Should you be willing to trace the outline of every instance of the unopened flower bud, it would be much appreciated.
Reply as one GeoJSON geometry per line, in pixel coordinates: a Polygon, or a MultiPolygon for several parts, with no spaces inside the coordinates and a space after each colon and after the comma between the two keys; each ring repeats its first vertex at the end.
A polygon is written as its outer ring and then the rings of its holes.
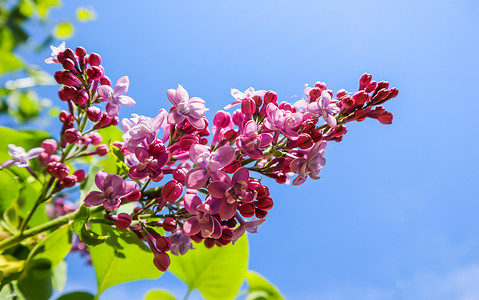
{"type": "Polygon", "coordinates": [[[240,213],[243,217],[249,218],[254,216],[255,212],[255,205],[252,203],[243,203],[239,205],[238,209],[240,213]]]}
{"type": "Polygon", "coordinates": [[[41,146],[45,151],[47,153],[51,155],[52,154],[56,152],[57,148],[57,142],[53,139],[47,139],[42,142],[41,146]]]}
{"type": "Polygon", "coordinates": [[[273,206],[273,201],[270,197],[266,197],[257,201],[256,206],[257,207],[262,210],[266,211],[270,210],[273,206]]]}
{"type": "Polygon", "coordinates": [[[88,63],[92,66],[99,66],[101,63],[101,56],[99,54],[92,52],[88,57],[88,63]]]}
{"type": "Polygon", "coordinates": [[[196,135],[192,134],[186,134],[182,136],[179,142],[179,144],[182,150],[187,151],[191,148],[192,145],[197,144],[200,142],[200,138],[196,135]]]}
{"type": "Polygon", "coordinates": [[[121,213],[117,215],[113,222],[114,222],[115,226],[120,229],[127,229],[130,225],[132,221],[132,219],[130,215],[125,213],[121,213]]]}
{"type": "Polygon", "coordinates": [[[297,147],[304,150],[312,147],[314,142],[313,141],[310,135],[306,133],[301,133],[297,139],[296,142],[297,147]]]}
{"type": "Polygon", "coordinates": [[[74,128],[70,128],[66,130],[65,131],[63,134],[63,140],[67,143],[72,144],[76,143],[81,140],[82,136],[80,132],[76,129],[74,128]]]}
{"type": "Polygon", "coordinates": [[[362,90],[366,88],[370,83],[372,79],[372,75],[365,73],[361,76],[361,77],[359,81],[359,90],[362,90]]]}
{"type": "Polygon", "coordinates": [[[312,138],[314,143],[316,143],[322,140],[322,132],[319,130],[315,130],[317,129],[313,130],[310,133],[311,138],[312,138]]]}
{"type": "Polygon", "coordinates": [[[73,86],[77,87],[80,86],[80,82],[78,78],[72,73],[69,71],[64,71],[62,72],[56,72],[55,74],[55,78],[57,82],[66,86],[73,86]]]}
{"type": "Polygon", "coordinates": [[[229,125],[231,121],[231,117],[229,113],[222,110],[219,110],[215,115],[214,120],[213,118],[213,123],[216,127],[221,128],[225,128],[229,125]]]}
{"type": "Polygon", "coordinates": [[[134,202],[140,200],[141,196],[141,192],[137,189],[127,195],[125,198],[127,200],[131,202],[134,202]]]}
{"type": "Polygon", "coordinates": [[[161,251],[165,251],[163,252],[169,251],[172,243],[170,238],[169,237],[165,237],[161,236],[156,239],[156,247],[161,251]]]}
{"type": "Polygon", "coordinates": [[[360,91],[355,94],[354,94],[352,98],[356,107],[361,107],[368,101],[369,97],[369,95],[364,91],[360,91]]]}
{"type": "Polygon", "coordinates": [[[165,272],[168,268],[170,264],[170,259],[168,255],[164,252],[159,252],[155,253],[154,259],[153,261],[155,265],[160,271],[165,272]]]}
{"type": "Polygon", "coordinates": [[[76,176],[74,175],[67,175],[62,181],[63,185],[68,188],[71,187],[73,187],[78,181],[76,176]]]}
{"type": "Polygon", "coordinates": [[[118,116],[115,116],[111,118],[111,121],[109,125],[112,126],[117,126],[119,124],[119,120],[118,116]]]}
{"type": "Polygon", "coordinates": [[[362,110],[358,110],[354,112],[354,119],[359,122],[361,122],[365,120],[367,116],[367,115],[366,111],[361,109],[362,110]]]}
{"type": "Polygon", "coordinates": [[[108,154],[109,150],[108,146],[105,144],[100,144],[102,145],[98,145],[95,151],[97,155],[102,156],[106,156],[104,155],[108,154]]]}
{"type": "Polygon", "coordinates": [[[71,60],[75,59],[75,54],[72,49],[68,48],[63,51],[63,53],[64,57],[66,58],[73,59],[71,60]]]}
{"type": "Polygon", "coordinates": [[[102,116],[102,113],[100,108],[94,106],[90,106],[92,107],[87,108],[87,116],[89,120],[93,122],[97,122],[101,120],[102,116]]]}
{"type": "Polygon", "coordinates": [[[226,139],[229,142],[231,142],[235,140],[238,135],[236,131],[233,129],[229,129],[231,130],[226,131],[223,136],[225,140],[226,139]]]}
{"type": "Polygon", "coordinates": [[[241,112],[246,115],[252,115],[255,113],[256,109],[256,104],[254,100],[250,98],[245,98],[241,103],[241,112]]]}
{"type": "Polygon", "coordinates": [[[224,171],[231,174],[235,172],[240,166],[241,168],[241,163],[239,161],[235,160],[232,161],[232,162],[224,167],[224,171]]]}
{"type": "Polygon", "coordinates": [[[173,173],[173,178],[179,182],[180,183],[184,185],[186,180],[186,176],[188,172],[189,171],[185,168],[177,168],[173,173]]]}
{"type": "Polygon", "coordinates": [[[267,211],[264,211],[260,209],[256,208],[255,212],[255,216],[260,219],[262,219],[266,217],[268,213],[267,211]]]}
{"type": "Polygon", "coordinates": [[[175,231],[177,228],[177,223],[175,219],[171,218],[165,218],[162,224],[163,229],[170,232],[175,231]]]}
{"type": "Polygon", "coordinates": [[[366,92],[369,93],[374,92],[372,91],[376,90],[377,86],[377,82],[376,81],[372,81],[365,89],[366,92]]]}
{"type": "Polygon", "coordinates": [[[205,247],[209,249],[213,247],[216,243],[216,240],[212,238],[206,238],[204,241],[204,243],[205,247]]]}
{"type": "Polygon", "coordinates": [[[167,201],[171,203],[175,202],[181,195],[183,191],[183,187],[181,183],[180,183],[175,180],[172,180],[166,183],[161,191],[161,196],[167,201]]]}
{"type": "Polygon", "coordinates": [[[77,180],[77,182],[82,182],[86,179],[86,175],[84,170],[83,169],[79,169],[77,170],[72,174],[76,176],[77,180]]]}
{"type": "Polygon", "coordinates": [[[88,76],[90,80],[98,80],[102,78],[103,77],[103,73],[101,69],[100,68],[96,66],[92,66],[86,70],[87,76],[88,76]]]}
{"type": "Polygon", "coordinates": [[[100,84],[102,85],[106,85],[111,86],[111,81],[105,74],[100,80],[100,84]]]}
{"type": "Polygon", "coordinates": [[[76,48],[75,51],[75,52],[78,57],[82,57],[86,56],[87,53],[85,48],[80,46],[76,48]]]}
{"type": "Polygon", "coordinates": [[[233,114],[232,116],[232,120],[235,125],[238,126],[243,126],[243,125],[245,121],[245,115],[240,110],[236,110],[233,114]]]}
{"type": "Polygon", "coordinates": [[[68,58],[67,58],[63,60],[62,65],[64,69],[72,71],[75,71],[75,63],[72,59],[68,58]]]}
{"type": "Polygon", "coordinates": [[[78,89],[74,94],[72,98],[72,101],[76,104],[80,106],[82,106],[87,102],[89,97],[88,94],[88,93],[81,89],[78,89]]]}
{"type": "Polygon", "coordinates": [[[90,137],[91,141],[91,144],[96,145],[100,144],[102,142],[102,138],[101,134],[100,134],[97,132],[92,132],[89,137],[90,137]]]}

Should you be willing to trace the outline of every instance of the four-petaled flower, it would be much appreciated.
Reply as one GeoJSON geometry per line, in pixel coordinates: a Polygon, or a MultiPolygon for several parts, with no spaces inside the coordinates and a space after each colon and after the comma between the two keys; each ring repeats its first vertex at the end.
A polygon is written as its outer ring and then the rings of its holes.
{"type": "Polygon", "coordinates": [[[242,150],[247,155],[254,159],[258,159],[262,157],[263,153],[259,148],[264,148],[268,146],[272,141],[273,137],[268,133],[264,133],[258,134],[258,128],[256,122],[250,119],[245,125],[243,132],[243,134],[236,139],[237,144],[238,148],[242,150]]]}
{"type": "Polygon", "coordinates": [[[88,207],[103,205],[106,210],[113,211],[117,209],[121,204],[122,200],[126,199],[130,194],[138,192],[137,185],[134,181],[123,181],[122,176],[110,174],[104,171],[99,171],[95,176],[95,183],[100,191],[92,191],[87,194],[84,200],[84,205],[88,207]]]}
{"type": "Polygon", "coordinates": [[[103,85],[97,88],[97,92],[100,97],[100,101],[108,101],[106,109],[107,109],[107,114],[111,117],[117,116],[119,112],[119,108],[120,104],[127,106],[133,106],[136,102],[131,98],[124,95],[128,92],[129,82],[128,76],[124,76],[119,79],[115,85],[113,89],[107,85],[103,85]]]}
{"type": "Polygon", "coordinates": [[[184,203],[185,209],[193,215],[193,216],[185,221],[183,227],[183,232],[187,235],[194,235],[200,232],[203,238],[210,237],[217,239],[221,237],[222,229],[220,222],[214,215],[218,213],[218,208],[213,206],[209,198],[203,203],[199,197],[196,194],[188,193],[188,191],[184,197],[184,203]]]}
{"type": "Polygon", "coordinates": [[[312,147],[307,155],[307,158],[302,157],[294,159],[290,164],[290,168],[292,172],[299,175],[293,180],[293,185],[300,185],[306,181],[308,174],[312,179],[316,180],[321,178],[317,175],[324,166],[326,162],[324,156],[324,150],[327,144],[325,141],[317,143],[312,147]]]}
{"type": "Polygon", "coordinates": [[[156,117],[152,119],[152,118],[136,115],[138,114],[132,114],[133,118],[129,119],[124,118],[121,123],[122,130],[126,132],[122,137],[124,141],[123,148],[127,148],[130,152],[134,152],[136,147],[140,145],[146,147],[147,147],[156,139],[159,129],[163,124],[167,114],[166,110],[161,109],[156,117]]]}
{"type": "Polygon", "coordinates": [[[168,124],[174,125],[178,124],[186,119],[192,126],[199,130],[206,128],[206,123],[204,118],[205,114],[208,109],[205,106],[205,102],[203,99],[196,97],[190,99],[188,94],[186,90],[179,84],[176,90],[170,88],[167,92],[167,97],[173,106],[170,110],[168,117],[168,124]]]}
{"type": "Polygon", "coordinates": [[[57,58],[58,54],[62,52],[66,49],[65,45],[65,41],[64,41],[57,47],[50,45],[50,47],[52,51],[51,56],[44,60],[46,62],[44,63],[50,64],[57,63],[59,62],[57,58]]]}
{"type": "Polygon", "coordinates": [[[266,109],[266,113],[267,117],[264,122],[264,126],[268,129],[275,132],[279,132],[283,134],[290,139],[295,140],[299,135],[295,130],[302,122],[302,113],[294,113],[288,110],[284,110],[279,108],[273,103],[269,103],[266,109]]]}
{"type": "Polygon", "coordinates": [[[236,218],[240,224],[240,226],[239,226],[233,230],[233,234],[232,243],[234,244],[246,231],[250,233],[257,233],[257,227],[262,224],[265,220],[266,219],[254,219],[250,221],[246,221],[241,217],[240,213],[236,212],[236,218]]]}
{"type": "Polygon", "coordinates": [[[129,177],[135,180],[140,180],[148,176],[149,176],[152,181],[156,182],[160,181],[163,177],[163,173],[162,169],[170,159],[170,153],[166,150],[163,141],[157,140],[148,147],[148,149],[141,147],[137,147],[135,150],[135,155],[139,162],[138,164],[130,168],[128,173],[129,177]]]}
{"type": "Polygon", "coordinates": [[[9,149],[8,152],[12,159],[7,160],[0,165],[0,169],[8,168],[9,167],[15,165],[19,167],[29,167],[29,160],[36,157],[40,156],[45,150],[40,147],[32,149],[27,152],[22,147],[11,144],[8,145],[9,149]]]}
{"type": "Polygon", "coordinates": [[[337,126],[337,121],[333,114],[337,114],[341,109],[337,106],[338,100],[333,100],[331,94],[327,90],[323,90],[320,97],[314,102],[308,104],[307,110],[311,112],[322,116],[329,126],[333,128],[337,126]]]}
{"type": "Polygon", "coordinates": [[[235,89],[231,89],[231,95],[237,100],[235,100],[223,108],[227,110],[236,105],[241,104],[244,100],[248,99],[252,99],[253,96],[258,96],[262,97],[267,93],[265,92],[267,91],[263,90],[256,91],[251,87],[246,90],[243,92],[238,91],[240,90],[235,89]]]}

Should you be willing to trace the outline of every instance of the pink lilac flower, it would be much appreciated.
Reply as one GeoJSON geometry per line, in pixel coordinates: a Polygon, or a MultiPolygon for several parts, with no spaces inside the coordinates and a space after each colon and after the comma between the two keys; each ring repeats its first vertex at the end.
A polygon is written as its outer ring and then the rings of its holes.
{"type": "Polygon", "coordinates": [[[50,64],[57,63],[59,62],[57,58],[58,54],[62,52],[66,49],[65,45],[65,41],[64,41],[57,47],[56,47],[52,45],[50,47],[52,51],[51,55],[52,56],[46,59],[45,58],[45,63],[50,64]]]}
{"type": "Polygon", "coordinates": [[[256,193],[252,190],[248,188],[249,172],[246,167],[240,167],[233,175],[232,180],[228,176],[220,180],[215,180],[210,183],[207,188],[211,196],[217,201],[221,201],[220,206],[220,217],[224,220],[228,220],[234,216],[238,205],[238,200],[247,203],[251,202],[256,198],[256,193]]]}
{"type": "Polygon", "coordinates": [[[302,122],[302,113],[293,113],[287,110],[283,110],[279,108],[275,105],[271,103],[267,104],[266,113],[267,117],[264,122],[264,126],[268,129],[275,132],[280,132],[288,138],[295,140],[298,136],[298,132],[294,131],[302,122]]]}
{"type": "Polygon", "coordinates": [[[215,209],[214,204],[213,206],[208,198],[204,204],[196,194],[188,193],[184,197],[184,203],[185,209],[193,215],[193,216],[186,220],[183,226],[183,232],[187,235],[194,235],[201,232],[202,238],[211,237],[216,239],[221,237],[222,229],[221,225],[218,219],[214,215],[218,213],[218,208],[215,209]]]}
{"type": "Polygon", "coordinates": [[[131,194],[138,192],[137,185],[134,181],[123,181],[122,177],[118,175],[113,175],[103,171],[99,171],[95,176],[95,183],[100,191],[92,191],[87,194],[84,200],[84,205],[88,207],[103,205],[107,211],[114,211],[120,206],[121,202],[131,194]]]}
{"type": "Polygon", "coordinates": [[[252,99],[253,96],[258,96],[263,97],[267,91],[263,90],[256,91],[251,87],[246,90],[243,92],[238,91],[240,90],[235,89],[231,89],[231,94],[236,100],[224,107],[224,109],[229,109],[234,106],[240,104],[245,100],[248,99],[252,99]]]}
{"type": "Polygon", "coordinates": [[[8,145],[9,149],[8,152],[12,159],[7,160],[0,165],[0,169],[8,168],[9,167],[15,165],[19,167],[29,167],[29,160],[39,156],[46,150],[40,147],[31,149],[27,153],[22,147],[11,144],[8,145]]]}
{"type": "Polygon", "coordinates": [[[169,100],[173,106],[170,111],[168,115],[168,123],[172,125],[178,124],[186,119],[192,126],[199,130],[206,128],[206,123],[204,118],[205,114],[208,109],[205,106],[205,102],[203,99],[196,97],[190,99],[188,94],[186,90],[179,84],[176,90],[170,88],[167,92],[167,96],[169,100]]]}
{"type": "Polygon", "coordinates": [[[169,237],[171,241],[170,252],[174,255],[184,255],[189,249],[193,249],[193,245],[189,236],[184,234],[183,234],[181,230],[178,230],[171,235],[169,237]]]}
{"type": "Polygon", "coordinates": [[[236,217],[240,224],[240,226],[236,227],[233,231],[233,236],[232,241],[233,245],[241,236],[243,236],[246,231],[250,233],[257,233],[257,227],[262,224],[265,220],[266,219],[254,219],[250,221],[245,221],[237,211],[236,216],[236,217]]]}
{"type": "Polygon", "coordinates": [[[133,106],[136,102],[131,98],[124,95],[128,92],[129,82],[128,76],[124,76],[119,79],[113,89],[107,85],[103,85],[97,88],[97,92],[100,97],[100,101],[108,101],[107,106],[107,112],[110,117],[118,116],[120,104],[127,106],[133,106]]]}
{"type": "Polygon", "coordinates": [[[315,144],[310,150],[306,158],[302,157],[296,158],[291,162],[290,167],[292,172],[299,175],[293,180],[293,185],[299,185],[303,184],[306,180],[308,176],[315,180],[319,179],[321,177],[317,176],[320,171],[324,166],[326,162],[324,156],[324,150],[327,144],[327,143],[323,141],[315,144]]]}
{"type": "Polygon", "coordinates": [[[238,148],[242,150],[247,155],[254,159],[258,159],[262,157],[264,153],[259,149],[267,147],[271,143],[273,138],[271,134],[265,133],[258,134],[258,128],[256,122],[250,119],[245,125],[243,132],[243,134],[236,139],[237,144],[238,148]]]}
{"type": "Polygon", "coordinates": [[[138,114],[132,114],[133,118],[129,119],[122,119],[121,126],[122,130],[126,132],[122,137],[123,137],[124,142],[122,147],[127,149],[131,152],[134,152],[136,147],[139,145],[146,147],[150,144],[156,139],[159,129],[163,124],[167,115],[167,110],[161,109],[156,117],[152,119],[152,118],[136,115],[138,114]]]}
{"type": "Polygon", "coordinates": [[[160,181],[163,177],[162,167],[166,165],[170,158],[170,154],[165,148],[162,141],[157,140],[148,147],[148,149],[141,147],[137,147],[134,152],[137,159],[138,159],[139,163],[130,168],[128,173],[129,177],[135,180],[140,180],[144,178],[149,176],[152,181],[156,182],[160,181]]]}
{"type": "Polygon", "coordinates": [[[186,187],[190,189],[198,189],[204,186],[209,178],[218,179],[227,176],[225,172],[219,170],[232,162],[235,157],[235,151],[233,147],[229,146],[223,146],[210,153],[210,148],[206,146],[198,144],[195,144],[191,146],[189,153],[190,158],[198,167],[189,171],[186,178],[186,187]]]}
{"type": "Polygon", "coordinates": [[[325,120],[329,126],[333,128],[337,126],[337,121],[333,114],[337,114],[341,109],[337,106],[338,100],[333,100],[331,94],[327,90],[323,90],[320,97],[315,101],[307,105],[307,110],[318,115],[322,115],[325,120]]]}

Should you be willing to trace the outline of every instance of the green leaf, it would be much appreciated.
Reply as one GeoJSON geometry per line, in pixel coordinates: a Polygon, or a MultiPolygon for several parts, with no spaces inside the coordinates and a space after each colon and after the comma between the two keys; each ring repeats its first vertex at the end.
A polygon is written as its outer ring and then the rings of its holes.
{"type": "Polygon", "coordinates": [[[48,16],[48,12],[50,8],[57,6],[62,2],[59,0],[36,0],[38,13],[42,18],[46,18],[48,16]]]}
{"type": "Polygon", "coordinates": [[[78,7],[76,11],[76,16],[78,21],[83,22],[91,21],[95,19],[96,18],[96,14],[92,7],[78,7]]]}
{"type": "Polygon", "coordinates": [[[73,292],[71,293],[62,295],[61,297],[57,298],[57,300],[92,300],[94,299],[94,295],[91,294],[86,292],[73,292]]]}
{"type": "Polygon", "coordinates": [[[69,22],[59,22],[55,27],[53,33],[54,37],[61,40],[70,38],[74,33],[74,25],[69,22]]]}
{"type": "Polygon", "coordinates": [[[0,215],[13,203],[18,199],[19,195],[19,185],[16,179],[12,174],[12,173],[7,170],[0,170],[0,187],[1,185],[0,194],[0,215]]]}
{"type": "Polygon", "coordinates": [[[67,278],[67,265],[66,261],[61,261],[53,270],[52,282],[53,286],[58,292],[62,291],[65,285],[67,278]]]}
{"type": "Polygon", "coordinates": [[[249,293],[246,299],[247,300],[284,300],[284,298],[276,287],[259,274],[253,271],[248,271],[246,276],[249,286],[249,293]]]}
{"type": "Polygon", "coordinates": [[[191,250],[182,256],[177,256],[171,255],[171,263],[169,270],[187,284],[190,290],[198,289],[205,299],[210,300],[221,300],[234,299],[245,277],[247,271],[248,257],[248,244],[246,235],[237,241],[234,245],[230,244],[222,247],[214,247],[208,250],[203,243],[193,245],[195,250],[191,250]]]}
{"type": "Polygon", "coordinates": [[[102,167],[97,164],[91,164],[90,168],[85,181],[84,180],[80,186],[81,194],[81,195],[80,199],[83,201],[87,193],[91,191],[97,191],[99,190],[96,185],[95,182],[95,176],[98,171],[102,170],[102,167]]]}
{"type": "Polygon", "coordinates": [[[41,105],[37,95],[35,92],[31,91],[25,92],[16,90],[11,93],[7,96],[8,111],[14,118],[20,122],[26,122],[33,119],[38,116],[41,110],[41,105]]]}
{"type": "Polygon", "coordinates": [[[11,52],[7,51],[0,51],[0,74],[1,74],[13,71],[19,69],[23,66],[23,63],[21,59],[11,52]]]}
{"type": "Polygon", "coordinates": [[[90,209],[83,205],[81,205],[75,216],[71,225],[73,231],[80,235],[82,230],[84,227],[90,216],[90,209]]]}
{"type": "Polygon", "coordinates": [[[71,235],[69,232],[68,226],[63,226],[50,234],[32,250],[25,264],[25,268],[18,280],[18,287],[25,298],[38,300],[49,299],[53,291],[52,282],[52,273],[54,269],[65,257],[71,249],[71,235]]]}
{"type": "Polygon", "coordinates": [[[97,297],[105,290],[110,287],[125,282],[142,279],[154,279],[159,277],[163,274],[154,266],[153,261],[154,256],[150,249],[132,232],[127,230],[121,230],[102,224],[93,224],[92,229],[98,232],[109,237],[105,243],[93,247],[89,247],[93,266],[97,277],[98,291],[97,297]]]}
{"type": "Polygon", "coordinates": [[[145,296],[144,300],[175,300],[176,298],[169,292],[165,290],[150,290],[145,296]]]}
{"type": "Polygon", "coordinates": [[[99,235],[94,232],[91,231],[86,228],[86,224],[84,223],[79,236],[81,241],[90,246],[95,246],[103,243],[108,239],[108,235],[99,235]]]}

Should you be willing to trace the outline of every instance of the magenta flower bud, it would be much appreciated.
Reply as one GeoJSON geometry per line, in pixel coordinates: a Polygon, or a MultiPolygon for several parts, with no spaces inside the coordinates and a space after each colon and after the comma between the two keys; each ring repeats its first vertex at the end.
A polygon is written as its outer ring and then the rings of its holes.
{"type": "Polygon", "coordinates": [[[62,64],[63,68],[67,70],[74,71],[75,69],[75,63],[72,59],[68,58],[67,58],[63,60],[62,64]]]}
{"type": "Polygon", "coordinates": [[[82,136],[80,132],[76,129],[74,128],[70,128],[66,130],[65,131],[63,134],[63,140],[68,143],[71,144],[77,143],[77,142],[81,140],[82,136]]]}
{"type": "Polygon", "coordinates": [[[75,59],[75,54],[72,49],[68,48],[63,51],[63,53],[64,57],[66,58],[73,59],[71,60],[75,59]]]}
{"type": "Polygon", "coordinates": [[[87,92],[83,91],[85,90],[78,89],[74,94],[72,98],[72,101],[76,104],[80,106],[82,106],[87,102],[89,97],[87,92]]]}
{"type": "Polygon", "coordinates": [[[268,210],[272,209],[273,205],[274,204],[272,199],[270,197],[266,197],[262,199],[261,199],[256,202],[256,206],[260,209],[264,211],[268,211],[268,210]]]}
{"type": "Polygon", "coordinates": [[[313,145],[314,144],[312,139],[310,135],[306,133],[301,133],[296,141],[296,146],[303,150],[311,148],[313,145]]]}
{"type": "MultiPolygon", "coordinates": [[[[69,71],[63,71],[61,74],[61,83],[67,86],[73,86],[77,87],[80,86],[80,82],[78,78],[72,73],[69,71]]],[[[57,81],[58,83],[58,80],[57,81]]]]}
{"type": "Polygon", "coordinates": [[[266,217],[268,213],[267,211],[264,211],[257,208],[255,211],[255,216],[260,219],[262,219],[266,217]]]}
{"type": "Polygon", "coordinates": [[[285,102],[281,102],[278,107],[281,109],[293,112],[293,113],[296,112],[296,108],[292,105],[289,103],[285,102]]]}
{"type": "Polygon", "coordinates": [[[371,81],[371,82],[365,89],[366,92],[369,93],[374,92],[372,91],[376,90],[377,86],[377,82],[375,81],[371,81]]]}
{"type": "Polygon", "coordinates": [[[169,237],[165,237],[161,236],[156,239],[156,247],[161,251],[165,251],[163,252],[169,251],[172,243],[170,238],[169,237]]]}
{"type": "Polygon", "coordinates": [[[141,192],[138,190],[134,190],[134,191],[130,193],[130,194],[125,197],[125,199],[131,202],[133,202],[137,201],[141,199],[141,192]]]}
{"type": "Polygon", "coordinates": [[[231,142],[235,140],[238,135],[238,133],[233,129],[231,129],[226,132],[225,132],[223,136],[225,140],[226,139],[229,142],[231,142]]]}
{"type": "Polygon", "coordinates": [[[278,96],[277,96],[276,92],[272,91],[267,91],[265,95],[264,96],[264,102],[265,106],[270,103],[277,103],[278,96]]]}
{"type": "Polygon", "coordinates": [[[44,151],[50,155],[54,153],[57,149],[57,142],[53,139],[47,139],[43,141],[41,147],[46,150],[44,151]]]}
{"type": "Polygon", "coordinates": [[[95,151],[97,155],[102,156],[106,156],[104,155],[108,154],[109,150],[108,146],[105,144],[100,144],[102,145],[98,145],[95,151]]]}
{"type": "Polygon", "coordinates": [[[111,121],[109,125],[113,126],[117,126],[119,123],[120,122],[118,116],[115,116],[111,118],[111,121]]]}
{"type": "Polygon", "coordinates": [[[186,176],[186,175],[188,172],[189,171],[185,168],[177,168],[173,173],[173,178],[177,181],[183,185],[185,184],[186,176]]]}
{"type": "Polygon", "coordinates": [[[250,179],[247,184],[247,185],[249,189],[253,190],[257,187],[261,186],[261,182],[259,180],[255,179],[250,179]]]}
{"type": "Polygon", "coordinates": [[[50,162],[47,166],[47,172],[56,178],[62,179],[62,180],[68,176],[69,172],[69,167],[64,164],[56,162],[50,162]]]}
{"type": "Polygon", "coordinates": [[[200,142],[200,138],[196,135],[192,134],[186,134],[182,136],[179,142],[179,144],[182,150],[187,151],[191,148],[192,145],[197,144],[200,142]]]}
{"type": "Polygon", "coordinates": [[[63,82],[62,77],[63,79],[62,73],[64,72],[60,71],[56,71],[54,74],[54,78],[57,83],[59,84],[63,84],[63,82]]]}
{"type": "Polygon", "coordinates": [[[361,77],[359,81],[359,90],[362,90],[366,88],[370,83],[372,79],[372,75],[365,73],[361,76],[361,77]]]}
{"type": "Polygon", "coordinates": [[[105,74],[100,80],[100,84],[103,85],[111,86],[111,81],[105,74]]]}
{"type": "Polygon", "coordinates": [[[58,92],[59,97],[62,101],[66,101],[70,100],[70,95],[66,92],[65,91],[65,87],[61,88],[58,92]]]}
{"type": "Polygon", "coordinates": [[[229,113],[222,110],[219,110],[215,115],[214,120],[213,118],[213,123],[216,127],[221,128],[225,128],[229,125],[231,121],[231,117],[229,113]]]}
{"type": "Polygon", "coordinates": [[[74,175],[68,175],[63,178],[62,182],[65,187],[70,188],[68,187],[73,187],[77,182],[77,177],[74,175]]]}
{"type": "Polygon", "coordinates": [[[119,213],[113,221],[116,227],[120,229],[127,229],[130,225],[132,221],[132,219],[130,215],[125,213],[119,213]]]}
{"type": "Polygon", "coordinates": [[[99,66],[101,63],[101,56],[99,54],[92,52],[88,57],[88,63],[92,66],[99,66]]]}
{"type": "Polygon", "coordinates": [[[50,162],[59,162],[61,159],[61,157],[57,155],[51,155],[50,158],[50,162]]]}
{"type": "Polygon", "coordinates": [[[101,120],[102,116],[102,114],[101,109],[97,107],[92,106],[88,108],[87,109],[87,116],[89,120],[93,122],[97,122],[101,120]]]}
{"type": "Polygon", "coordinates": [[[355,111],[353,117],[354,115],[354,120],[359,121],[357,122],[361,122],[364,121],[367,117],[367,113],[366,111],[361,109],[362,110],[359,110],[355,111]]]}
{"type": "Polygon", "coordinates": [[[85,57],[87,53],[85,48],[80,46],[78,46],[75,50],[76,55],[79,57],[85,57]]]}
{"type": "Polygon", "coordinates": [[[90,134],[91,144],[96,145],[100,144],[102,142],[102,138],[101,134],[100,134],[97,132],[93,132],[90,134]]]}
{"type": "Polygon", "coordinates": [[[310,133],[311,138],[312,138],[314,143],[318,143],[316,142],[321,141],[323,136],[322,137],[322,132],[319,130],[312,130],[310,133]]]}
{"type": "Polygon", "coordinates": [[[241,112],[246,115],[250,115],[250,116],[254,114],[256,110],[256,104],[254,100],[250,98],[246,98],[248,99],[244,99],[241,103],[241,112]]]}
{"type": "Polygon", "coordinates": [[[235,160],[234,161],[224,167],[224,171],[231,174],[235,172],[240,166],[241,168],[241,163],[239,161],[235,160]]]}
{"type": "Polygon", "coordinates": [[[356,93],[355,93],[352,98],[355,106],[360,107],[362,106],[368,101],[369,97],[368,93],[367,93],[364,91],[360,91],[356,93]]]}
{"type": "Polygon", "coordinates": [[[86,175],[84,170],[83,169],[79,169],[77,170],[72,174],[76,176],[77,180],[77,182],[82,182],[86,179],[86,175]]]}
{"type": "Polygon", "coordinates": [[[38,157],[38,158],[42,167],[46,165],[50,162],[50,155],[48,153],[45,152],[41,153],[38,157]]]}
{"type": "Polygon", "coordinates": [[[235,125],[240,127],[240,129],[243,125],[245,121],[245,114],[238,110],[237,110],[233,113],[232,118],[232,120],[235,125]]]}
{"type": "Polygon", "coordinates": [[[181,183],[180,183],[175,180],[171,180],[165,184],[161,191],[161,194],[162,198],[171,203],[175,202],[181,195],[183,191],[183,187],[181,183]]]}
{"type": "Polygon", "coordinates": [[[390,89],[388,95],[384,101],[387,101],[393,98],[397,97],[398,93],[399,92],[397,88],[394,87],[390,89]]]}
{"type": "Polygon", "coordinates": [[[103,75],[103,71],[98,67],[96,66],[92,66],[86,70],[87,76],[88,76],[90,80],[97,80],[101,79],[103,75]]]}
{"type": "Polygon", "coordinates": [[[261,107],[262,103],[263,105],[263,100],[261,96],[257,95],[253,95],[255,96],[252,96],[252,98],[255,102],[257,108],[261,107]]]}
{"type": "Polygon", "coordinates": [[[94,127],[96,129],[103,128],[109,126],[111,124],[112,118],[107,115],[107,113],[103,113],[100,120],[94,127]]]}
{"type": "Polygon", "coordinates": [[[389,89],[389,82],[385,81],[381,81],[377,83],[376,92],[382,89],[387,89],[385,90],[389,89]]]}
{"type": "Polygon", "coordinates": [[[239,205],[238,209],[240,213],[243,217],[249,218],[254,216],[255,212],[255,205],[252,203],[243,203],[239,205]]]}
{"type": "Polygon", "coordinates": [[[177,229],[177,223],[175,219],[171,218],[165,218],[163,222],[162,221],[162,226],[165,231],[173,232],[174,231],[177,229]]]}
{"type": "Polygon", "coordinates": [[[170,264],[170,260],[169,255],[163,252],[158,252],[156,253],[155,254],[154,259],[153,261],[155,265],[160,271],[165,272],[168,268],[170,264]]]}

